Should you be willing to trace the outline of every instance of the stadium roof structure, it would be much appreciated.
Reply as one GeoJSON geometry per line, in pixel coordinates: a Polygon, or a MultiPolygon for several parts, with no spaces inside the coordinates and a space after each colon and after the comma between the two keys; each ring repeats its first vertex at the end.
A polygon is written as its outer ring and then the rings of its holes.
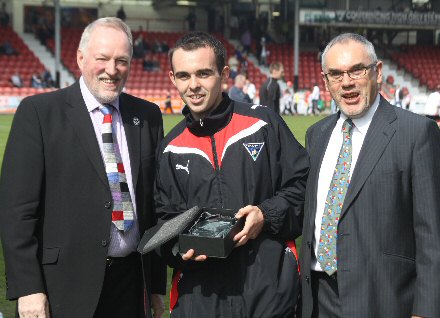
{"type": "Polygon", "coordinates": [[[260,4],[276,4],[280,2],[280,0],[152,0],[154,6],[156,7],[173,6],[177,5],[196,6],[211,6],[217,4],[242,3],[251,3],[255,5],[260,4]]]}
{"type": "MultiPolygon", "coordinates": [[[[173,6],[193,6],[195,7],[237,3],[251,3],[255,5],[262,4],[279,4],[281,0],[97,0],[58,0],[61,4],[70,3],[74,2],[79,4],[82,3],[94,3],[98,2],[99,5],[111,4],[130,5],[142,4],[143,5],[152,5],[157,8],[161,8],[173,6]]],[[[57,0],[42,0],[47,3],[55,1],[57,0]]],[[[41,3],[41,0],[37,1],[41,3]]]]}

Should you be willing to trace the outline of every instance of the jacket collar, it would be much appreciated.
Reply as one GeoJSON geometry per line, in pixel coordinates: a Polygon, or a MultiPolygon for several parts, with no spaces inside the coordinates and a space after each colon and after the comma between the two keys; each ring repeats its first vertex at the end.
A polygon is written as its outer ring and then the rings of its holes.
{"type": "Polygon", "coordinates": [[[227,95],[223,93],[222,96],[223,98],[219,106],[214,109],[211,113],[201,120],[196,120],[192,115],[188,106],[185,106],[182,112],[185,117],[186,123],[187,128],[195,135],[200,137],[203,136],[211,136],[222,129],[227,126],[231,119],[233,111],[233,104],[231,99],[227,95]]]}

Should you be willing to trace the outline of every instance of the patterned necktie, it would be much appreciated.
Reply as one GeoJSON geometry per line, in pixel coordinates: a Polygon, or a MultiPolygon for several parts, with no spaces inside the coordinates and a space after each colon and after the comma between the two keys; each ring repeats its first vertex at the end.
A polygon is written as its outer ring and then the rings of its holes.
{"type": "Polygon", "coordinates": [[[104,116],[102,128],[103,153],[106,172],[112,194],[113,202],[112,221],[116,228],[125,232],[130,229],[134,222],[134,215],[133,206],[127,183],[124,166],[121,157],[116,137],[114,138],[112,127],[112,117],[113,105],[104,105],[99,107],[104,116]]]}
{"type": "Polygon", "coordinates": [[[330,276],[337,271],[337,254],[336,250],[337,234],[338,221],[341,213],[345,197],[350,181],[350,170],[352,159],[352,136],[353,124],[350,118],[343,123],[342,132],[343,130],[343,142],[339,154],[325,204],[325,208],[323,213],[317,259],[323,270],[330,276]]]}

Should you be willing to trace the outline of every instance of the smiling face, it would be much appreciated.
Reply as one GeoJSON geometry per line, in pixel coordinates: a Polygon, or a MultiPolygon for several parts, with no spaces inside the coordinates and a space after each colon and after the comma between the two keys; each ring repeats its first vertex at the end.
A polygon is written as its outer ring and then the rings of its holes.
{"type": "Polygon", "coordinates": [[[181,47],[174,51],[172,58],[172,65],[173,71],[169,71],[169,76],[172,82],[176,87],[181,97],[189,108],[195,120],[203,118],[217,107],[222,100],[222,82],[226,81],[229,76],[229,68],[226,66],[219,72],[216,65],[216,59],[214,51],[211,47],[203,47],[193,50],[183,50],[181,47]]]}
{"type": "Polygon", "coordinates": [[[86,85],[94,97],[101,103],[110,103],[117,99],[123,88],[128,77],[130,68],[130,59],[131,61],[129,41],[126,34],[122,31],[113,27],[103,26],[98,26],[91,32],[87,47],[77,50],[77,62],[80,69],[86,85]]]}
{"type": "Polygon", "coordinates": [[[340,72],[354,70],[368,66],[374,62],[363,44],[352,40],[344,42],[337,43],[330,48],[325,57],[325,63],[326,67],[321,74],[325,83],[327,89],[342,112],[349,118],[360,118],[368,111],[375,99],[379,91],[380,84],[382,83],[382,62],[378,61],[376,65],[368,69],[364,77],[355,80],[349,77],[347,73],[343,73],[343,77],[341,82],[334,82],[328,81],[324,74],[330,72],[340,72]]]}

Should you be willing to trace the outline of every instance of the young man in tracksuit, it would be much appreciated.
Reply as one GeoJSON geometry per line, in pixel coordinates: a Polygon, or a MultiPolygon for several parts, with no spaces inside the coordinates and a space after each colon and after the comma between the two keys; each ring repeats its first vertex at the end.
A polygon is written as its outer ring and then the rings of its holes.
{"type": "Polygon", "coordinates": [[[205,255],[195,255],[193,248],[181,256],[175,249],[176,240],[169,242],[160,249],[162,254],[175,271],[173,282],[172,317],[293,317],[299,293],[297,262],[293,240],[301,234],[305,185],[309,168],[308,154],[296,140],[283,120],[269,108],[233,101],[226,95],[221,93],[221,83],[228,78],[229,70],[225,63],[225,49],[219,41],[205,33],[197,32],[184,35],[170,53],[170,79],[177,88],[186,105],[183,111],[185,118],[167,136],[159,149],[155,197],[158,217],[162,220],[170,219],[195,206],[214,208],[237,209],[236,218],[245,218],[245,228],[234,237],[237,245],[226,259],[209,258],[205,255]]]}

